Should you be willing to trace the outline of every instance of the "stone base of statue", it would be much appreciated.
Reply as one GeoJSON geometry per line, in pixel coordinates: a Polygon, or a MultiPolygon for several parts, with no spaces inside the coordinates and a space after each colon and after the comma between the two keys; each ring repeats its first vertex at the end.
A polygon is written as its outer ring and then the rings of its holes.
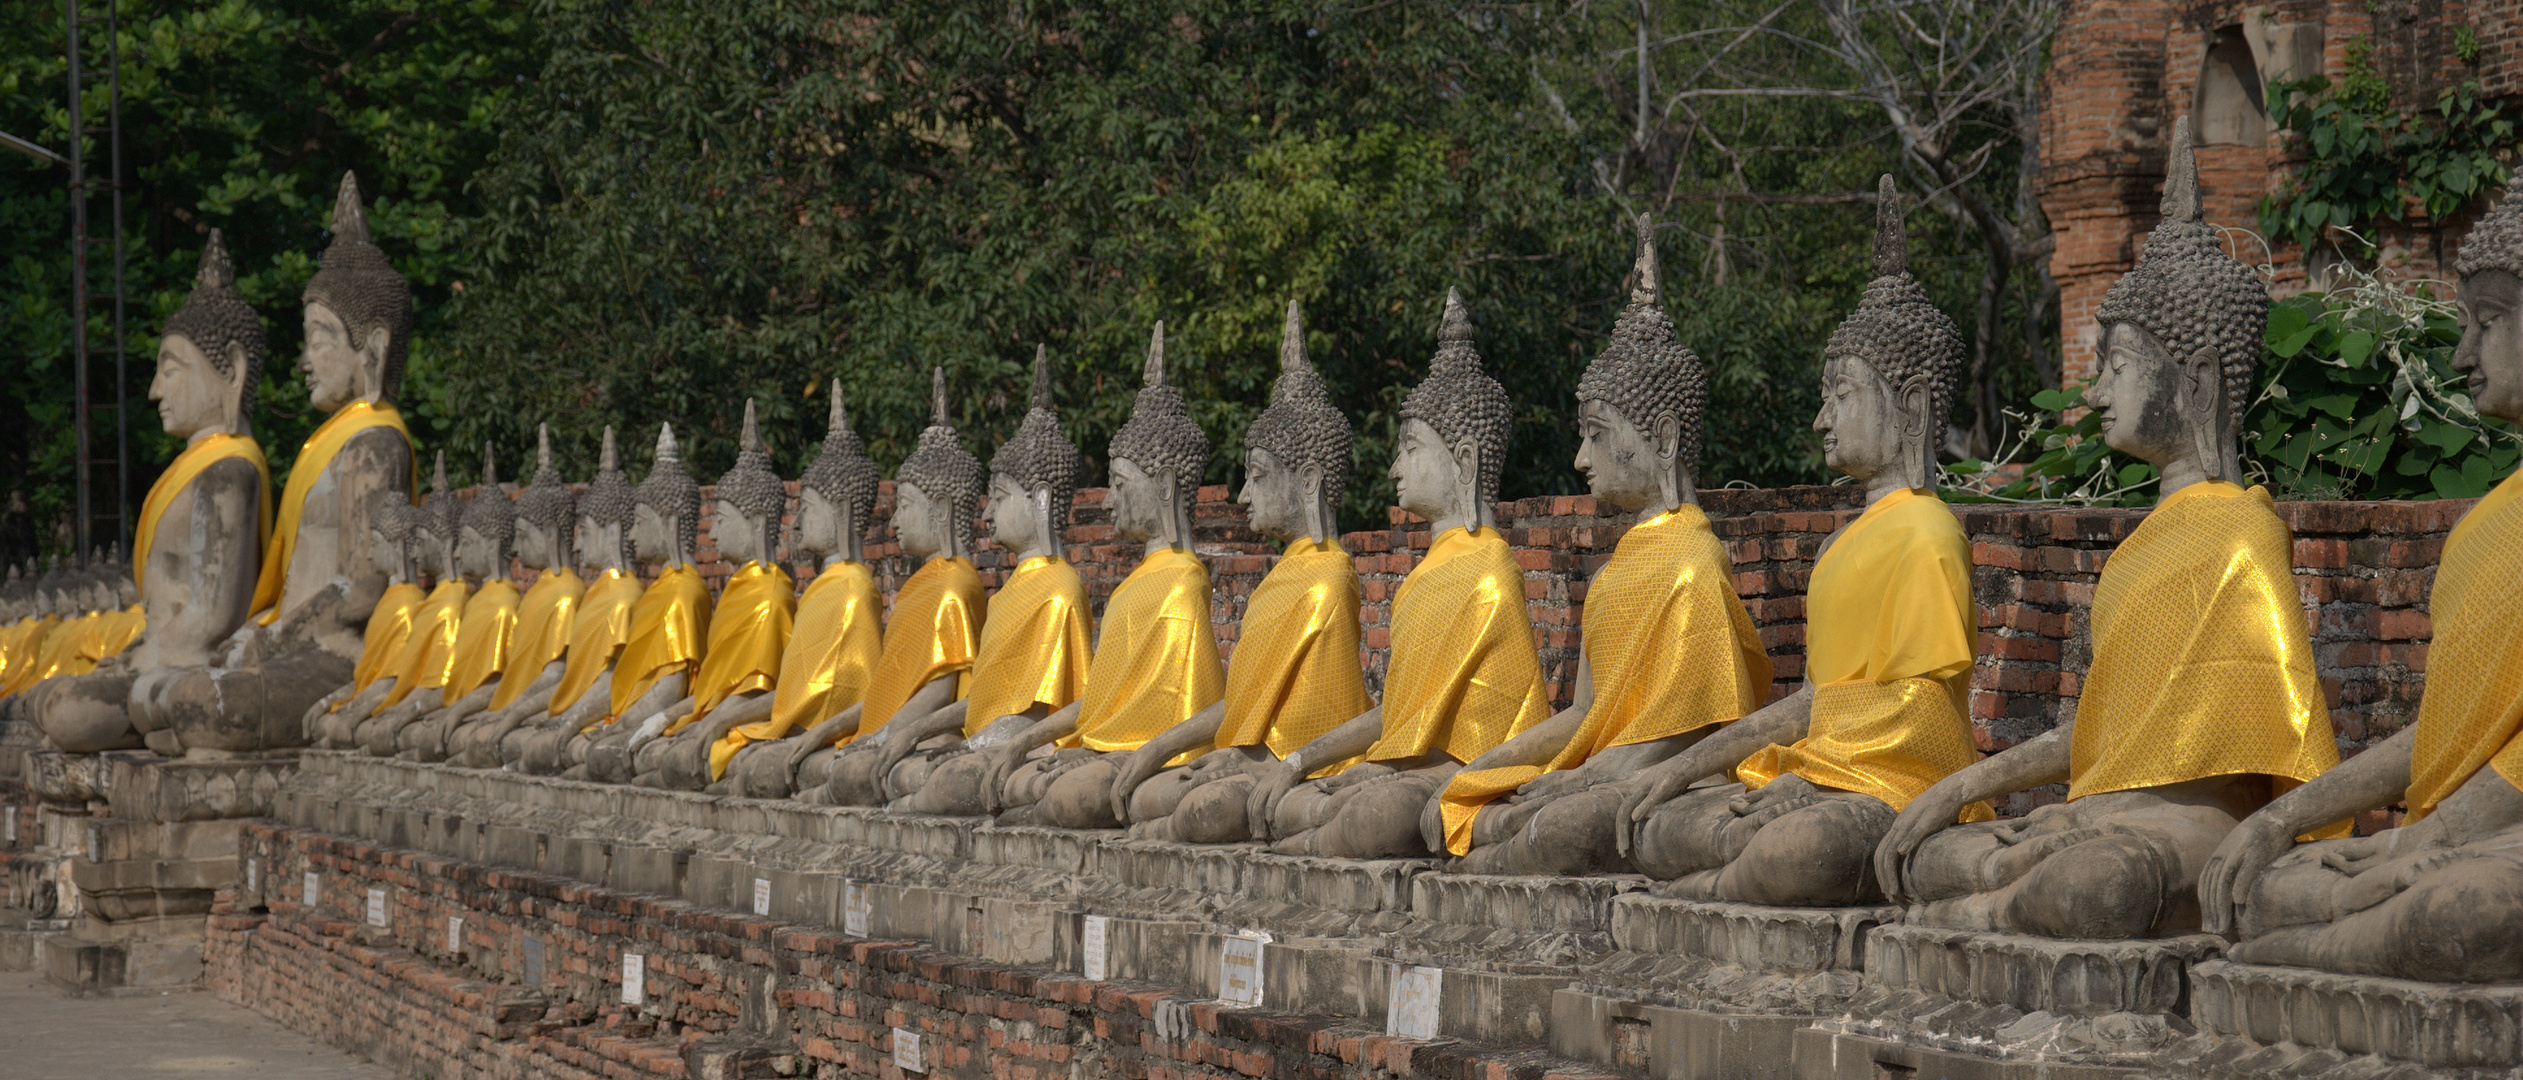
{"type": "Polygon", "coordinates": [[[2313,1075],[2351,1080],[2448,1080],[2514,1076],[2523,1064],[2523,987],[2441,984],[2212,960],[2196,964],[2191,971],[2191,1013],[2199,1035],[2168,1050],[2160,1059],[2164,1074],[2231,1080],[2266,1080],[2313,1075]]]}

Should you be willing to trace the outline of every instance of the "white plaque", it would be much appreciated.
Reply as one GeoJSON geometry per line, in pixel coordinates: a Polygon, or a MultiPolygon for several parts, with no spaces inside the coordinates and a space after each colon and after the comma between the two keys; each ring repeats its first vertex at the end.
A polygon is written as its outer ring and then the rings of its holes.
{"type": "Polygon", "coordinates": [[[1248,931],[1243,934],[1222,939],[1218,998],[1228,1003],[1248,1007],[1260,1006],[1264,990],[1261,963],[1262,947],[1267,937],[1248,931]]]}
{"type": "Polygon", "coordinates": [[[901,1027],[892,1027],[891,1040],[893,1063],[898,1069],[913,1073],[925,1073],[922,1057],[921,1038],[919,1034],[901,1027]]]}
{"type": "Polygon", "coordinates": [[[645,999],[644,972],[644,955],[636,953],[624,953],[622,961],[623,988],[621,1001],[626,1004],[637,1005],[643,1004],[645,999]]]}
{"type": "Polygon", "coordinates": [[[1084,919],[1081,937],[1082,970],[1085,977],[1091,980],[1102,981],[1109,978],[1109,942],[1108,917],[1087,914],[1084,919]]]}
{"type": "Polygon", "coordinates": [[[451,916],[447,919],[446,950],[450,953],[462,952],[462,940],[463,918],[451,916]]]}
{"type": "Polygon", "coordinates": [[[311,907],[317,905],[319,893],[319,880],[318,873],[314,871],[306,871],[303,876],[302,887],[302,904],[311,907]]]}
{"type": "Polygon", "coordinates": [[[102,861],[101,828],[91,825],[87,830],[87,859],[94,864],[102,861]]]}
{"type": "Polygon", "coordinates": [[[766,917],[769,913],[771,896],[771,883],[765,878],[755,878],[753,882],[752,903],[753,915],[766,917]]]}
{"type": "Polygon", "coordinates": [[[1438,1010],[1443,970],[1436,966],[1397,967],[1390,982],[1386,1031],[1388,1035],[1417,1040],[1430,1040],[1436,1038],[1438,1010]]]}
{"type": "Polygon", "coordinates": [[[868,937],[872,902],[864,886],[855,882],[845,883],[844,909],[843,914],[845,935],[863,938],[868,937]]]}
{"type": "Polygon", "coordinates": [[[259,896],[259,859],[248,859],[246,865],[246,882],[245,891],[249,897],[259,896]]]}
{"type": "Polygon", "coordinates": [[[374,927],[385,927],[387,923],[387,915],[385,891],[382,887],[372,887],[367,890],[365,914],[367,925],[374,927]]]}
{"type": "Polygon", "coordinates": [[[14,805],[0,811],[0,838],[13,844],[17,839],[17,809],[14,805]]]}

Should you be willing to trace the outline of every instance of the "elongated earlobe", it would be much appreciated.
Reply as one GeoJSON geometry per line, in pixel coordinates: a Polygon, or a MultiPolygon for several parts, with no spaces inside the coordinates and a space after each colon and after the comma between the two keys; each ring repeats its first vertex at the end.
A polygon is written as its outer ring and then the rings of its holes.
{"type": "Polygon", "coordinates": [[[1915,489],[1927,489],[1933,486],[1938,433],[1931,429],[1932,386],[1930,376],[1924,372],[1907,380],[1898,391],[1902,448],[1901,466],[1904,484],[1915,489]]]}

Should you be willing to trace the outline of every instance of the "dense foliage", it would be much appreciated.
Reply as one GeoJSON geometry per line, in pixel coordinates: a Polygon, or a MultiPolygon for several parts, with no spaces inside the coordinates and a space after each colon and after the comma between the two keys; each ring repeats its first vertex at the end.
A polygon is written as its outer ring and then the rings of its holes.
{"type": "Polygon", "coordinates": [[[2510,149],[2516,127],[2500,102],[2486,98],[2476,79],[2443,88],[2432,108],[2404,109],[2392,103],[2389,84],[2372,66],[2370,41],[2360,36],[2346,45],[2345,68],[2337,83],[2322,75],[2270,83],[2267,94],[2273,123],[2290,134],[2307,161],[2262,202],[2259,225],[2266,235],[2309,249],[2336,229],[2358,229],[2378,219],[2405,220],[2413,206],[2434,221],[2444,221],[2507,180],[2509,172],[2497,155],[2510,149]]]}

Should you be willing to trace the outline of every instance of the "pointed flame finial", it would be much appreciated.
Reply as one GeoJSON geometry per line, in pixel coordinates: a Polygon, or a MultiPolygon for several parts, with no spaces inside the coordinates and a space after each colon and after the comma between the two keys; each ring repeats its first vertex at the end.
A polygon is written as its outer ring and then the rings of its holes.
{"type": "Polygon", "coordinates": [[[679,448],[670,423],[662,423],[655,450],[655,461],[660,462],[680,462],[679,448]]]}
{"type": "Polygon", "coordinates": [[[1473,328],[1457,288],[1449,287],[1445,302],[1438,338],[1439,343],[1458,342],[1468,343],[1473,340],[1473,328]]]}
{"type": "Polygon", "coordinates": [[[1877,221],[1872,254],[1873,273],[1877,278],[1897,276],[1907,271],[1906,235],[1904,221],[1905,201],[1895,187],[1893,179],[1889,173],[1880,175],[1878,186],[1877,221]]]}
{"type": "Polygon", "coordinates": [[[1649,216],[1642,212],[1635,219],[1638,248],[1633,272],[1634,280],[1630,300],[1632,304],[1660,304],[1660,267],[1653,237],[1653,225],[1649,216]]]}
{"type": "Polygon", "coordinates": [[[763,449],[757,426],[755,399],[748,397],[741,426],[739,447],[740,451],[759,451],[763,449]]]}
{"type": "Polygon", "coordinates": [[[538,423],[537,469],[538,475],[553,469],[551,444],[548,423],[538,423]]]}
{"type": "Polygon", "coordinates": [[[1046,345],[1038,343],[1034,364],[1030,403],[1030,407],[1047,411],[1053,408],[1050,367],[1048,362],[1046,345]]]}
{"type": "Polygon", "coordinates": [[[441,449],[436,452],[431,488],[433,494],[444,493],[450,491],[446,468],[446,453],[441,449]]]}
{"type": "Polygon", "coordinates": [[[932,372],[931,415],[930,426],[943,428],[948,426],[946,386],[942,366],[933,366],[932,372]]]}
{"type": "Polygon", "coordinates": [[[830,398],[828,416],[828,437],[849,431],[849,425],[846,413],[844,391],[841,381],[836,377],[830,382],[830,398]]]}
{"type": "Polygon", "coordinates": [[[1300,301],[1292,297],[1287,307],[1280,350],[1280,365],[1283,372],[1311,365],[1304,339],[1305,326],[1300,301]]]}
{"type": "Polygon", "coordinates": [[[2186,115],[2176,119],[2160,210],[2165,221],[2199,221],[2203,215],[2189,119],[2186,115]]]}
{"type": "Polygon", "coordinates": [[[1161,319],[1155,322],[1143,370],[1143,386],[1151,388],[1164,386],[1164,342],[1165,324],[1161,319]]]}
{"type": "Polygon", "coordinates": [[[200,257],[196,280],[199,286],[216,289],[233,288],[235,277],[232,259],[225,246],[222,230],[212,227],[200,257]]]}
{"type": "Polygon", "coordinates": [[[498,484],[493,444],[487,439],[484,445],[483,465],[480,480],[481,485],[487,488],[495,488],[498,484]]]}
{"type": "Polygon", "coordinates": [[[609,424],[604,427],[601,440],[600,458],[598,468],[599,472],[609,472],[618,470],[615,428],[609,424]]]}
{"type": "Polygon", "coordinates": [[[345,171],[341,181],[330,228],[335,235],[334,242],[373,242],[356,178],[355,172],[345,171]]]}

